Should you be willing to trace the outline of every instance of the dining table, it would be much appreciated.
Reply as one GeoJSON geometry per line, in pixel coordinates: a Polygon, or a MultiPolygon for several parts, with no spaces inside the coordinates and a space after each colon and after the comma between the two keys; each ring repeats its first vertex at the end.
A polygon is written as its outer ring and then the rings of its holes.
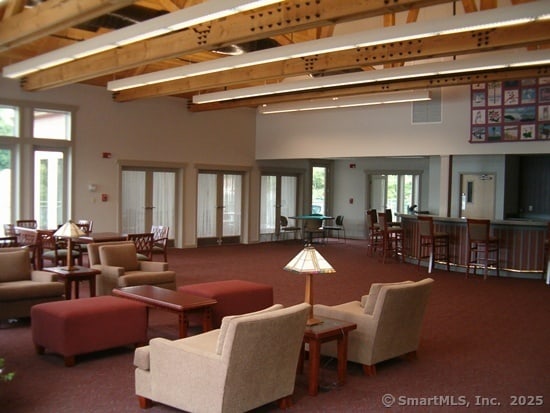
{"type": "MultiPolygon", "coordinates": [[[[290,216],[287,218],[293,219],[297,221],[302,221],[302,239],[306,239],[304,236],[306,231],[305,230],[307,225],[306,222],[309,221],[318,221],[319,225],[318,226],[314,225],[312,226],[318,227],[322,227],[324,221],[332,220],[335,217],[321,214],[309,214],[305,215],[290,216]]],[[[309,238],[307,237],[307,242],[311,244],[313,241],[311,233],[309,238]]]]}

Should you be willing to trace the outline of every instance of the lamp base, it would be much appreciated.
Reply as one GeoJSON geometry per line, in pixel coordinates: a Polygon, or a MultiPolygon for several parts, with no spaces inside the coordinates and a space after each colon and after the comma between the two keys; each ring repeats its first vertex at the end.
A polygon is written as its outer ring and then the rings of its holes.
{"type": "Polygon", "coordinates": [[[307,326],[311,326],[316,325],[323,323],[324,322],[320,320],[315,318],[309,318],[306,323],[307,326]]]}

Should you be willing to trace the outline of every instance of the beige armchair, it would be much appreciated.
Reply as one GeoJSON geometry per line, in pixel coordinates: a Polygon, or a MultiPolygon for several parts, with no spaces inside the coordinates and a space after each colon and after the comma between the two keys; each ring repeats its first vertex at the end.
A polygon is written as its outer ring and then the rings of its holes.
{"type": "Polygon", "coordinates": [[[55,281],[55,274],[50,272],[31,270],[30,255],[29,249],[26,247],[20,248],[14,247],[12,248],[0,248],[0,320],[29,317],[31,307],[36,304],[64,299],[64,284],[59,282],[55,281]]]}
{"type": "Polygon", "coordinates": [[[151,340],[150,345],[136,349],[134,358],[136,387],[136,392],[142,408],[150,407],[153,400],[188,412],[245,412],[276,400],[281,408],[290,407],[295,384],[297,365],[310,305],[303,303],[286,308],[279,304],[258,312],[224,317],[221,328],[197,335],[173,341],[157,337],[151,340]]]}
{"type": "Polygon", "coordinates": [[[91,243],[87,245],[90,267],[102,272],[97,276],[96,291],[96,295],[110,295],[114,288],[139,285],[153,285],[164,288],[175,290],[176,286],[175,276],[175,272],[168,269],[168,264],[164,262],[140,261],[137,258],[135,244],[131,241],[120,241],[122,242],[98,243],[91,243]]]}
{"type": "MultiPolygon", "coordinates": [[[[348,360],[362,364],[364,373],[368,375],[376,375],[375,367],[377,363],[403,355],[414,356],[419,345],[422,322],[433,282],[430,277],[417,282],[407,281],[400,283],[378,283],[372,284],[368,295],[362,297],[361,301],[354,301],[334,306],[314,305],[314,315],[351,321],[357,324],[357,329],[349,333],[348,360]]],[[[320,350],[322,354],[335,357],[337,353],[335,343],[325,343],[320,350]]]]}

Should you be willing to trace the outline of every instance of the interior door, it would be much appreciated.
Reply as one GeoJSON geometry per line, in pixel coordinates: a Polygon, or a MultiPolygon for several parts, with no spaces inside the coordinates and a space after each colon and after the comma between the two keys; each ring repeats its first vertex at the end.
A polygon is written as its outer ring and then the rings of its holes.
{"type": "Polygon", "coordinates": [[[260,218],[260,233],[261,241],[268,241],[272,240],[272,235],[278,235],[280,232],[280,219],[281,215],[288,217],[296,215],[298,179],[296,176],[274,175],[262,175],[261,180],[261,195],[260,218]]]}
{"type": "Polygon", "coordinates": [[[370,187],[367,193],[369,193],[369,204],[367,209],[374,208],[379,212],[383,212],[386,208],[386,196],[387,176],[382,174],[378,175],[369,175],[369,183],[370,187]]]}
{"type": "Polygon", "coordinates": [[[123,168],[121,179],[121,230],[125,233],[137,233],[150,232],[152,225],[161,225],[170,227],[169,237],[173,240],[176,236],[175,216],[176,210],[176,171],[151,168],[123,168]]]}
{"type": "Polygon", "coordinates": [[[495,174],[461,174],[460,217],[465,218],[494,219],[495,195],[495,174]]]}
{"type": "Polygon", "coordinates": [[[201,171],[198,176],[197,223],[197,246],[241,243],[241,234],[242,194],[242,174],[233,173],[201,171]]]}

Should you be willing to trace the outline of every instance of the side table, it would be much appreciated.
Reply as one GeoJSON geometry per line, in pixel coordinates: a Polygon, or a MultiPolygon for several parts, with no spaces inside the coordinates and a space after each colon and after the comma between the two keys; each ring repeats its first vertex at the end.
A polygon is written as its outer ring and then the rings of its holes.
{"type": "Polygon", "coordinates": [[[72,285],[74,282],[75,299],[79,299],[79,282],[84,281],[89,281],[90,297],[95,297],[96,293],[96,275],[101,272],[98,270],[82,266],[73,266],[71,270],[67,270],[67,267],[57,266],[59,267],[46,267],[42,270],[56,273],[58,280],[63,281],[65,285],[65,298],[69,301],[72,297],[72,285]]]}
{"type": "Polygon", "coordinates": [[[318,393],[320,362],[320,348],[322,343],[337,340],[338,378],[338,385],[345,385],[346,378],[348,335],[349,331],[356,329],[358,325],[346,321],[321,317],[317,317],[322,323],[315,325],[306,327],[299,364],[299,372],[303,371],[305,344],[307,343],[309,347],[309,394],[315,397],[318,393]]]}

